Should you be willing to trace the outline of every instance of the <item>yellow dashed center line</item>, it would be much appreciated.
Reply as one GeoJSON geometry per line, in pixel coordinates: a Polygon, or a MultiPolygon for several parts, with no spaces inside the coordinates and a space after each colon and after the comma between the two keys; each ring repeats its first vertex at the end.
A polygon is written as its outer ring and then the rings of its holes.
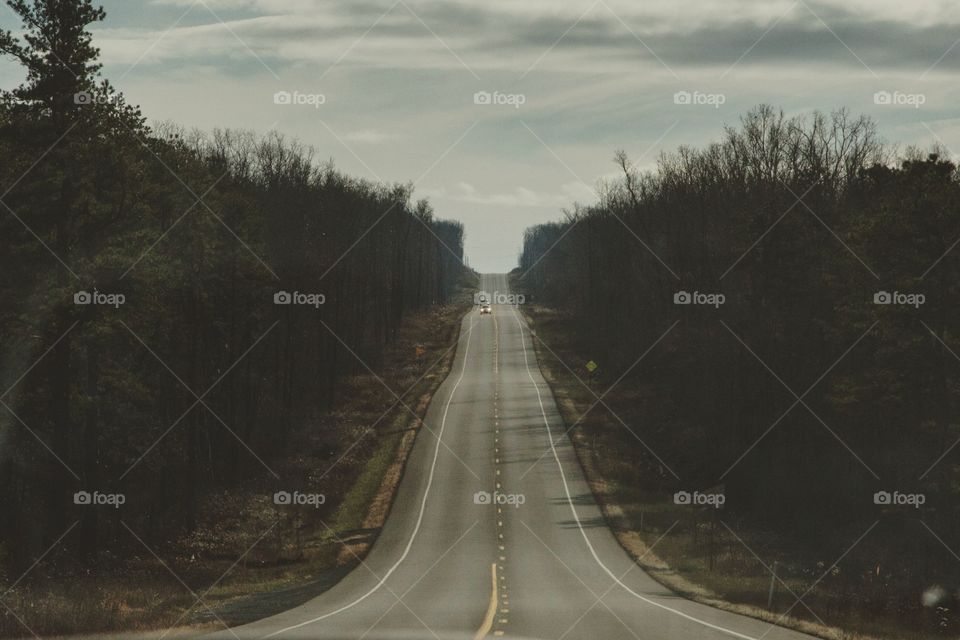
{"type": "MultiPolygon", "coordinates": [[[[499,555],[499,564],[494,564],[494,592],[496,599],[500,601],[487,613],[491,623],[487,630],[488,634],[495,624],[497,629],[492,631],[495,637],[503,636],[505,632],[502,627],[508,623],[509,601],[507,594],[506,581],[504,566],[506,559],[505,555],[499,555]],[[499,576],[495,575],[498,567],[500,572],[499,576]],[[500,617],[496,617],[498,606],[500,617]],[[498,584],[500,593],[497,598],[498,584]]],[[[499,359],[500,355],[499,346],[499,325],[496,315],[494,315],[495,334],[494,373],[494,462],[495,476],[499,479],[495,482],[497,491],[501,489],[499,478],[501,471],[499,467],[501,463],[499,432],[499,359]]],[[[500,541],[499,550],[504,553],[505,547],[502,543],[504,539],[504,522],[502,517],[503,511],[501,507],[497,505],[497,534],[500,541]]]]}

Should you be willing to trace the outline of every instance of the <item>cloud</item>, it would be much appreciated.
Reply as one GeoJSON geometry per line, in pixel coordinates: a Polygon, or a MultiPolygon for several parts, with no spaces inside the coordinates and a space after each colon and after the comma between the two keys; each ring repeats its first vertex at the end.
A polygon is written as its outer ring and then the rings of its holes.
{"type": "Polygon", "coordinates": [[[571,182],[560,185],[560,192],[551,193],[540,192],[520,186],[509,192],[493,193],[481,193],[470,183],[460,182],[451,189],[444,188],[420,190],[427,197],[482,205],[518,208],[561,208],[570,206],[574,202],[590,202],[596,199],[596,194],[591,188],[579,182],[571,182]]]}
{"type": "MultiPolygon", "coordinates": [[[[869,67],[927,69],[957,40],[958,15],[944,2],[929,2],[919,6],[893,1],[770,2],[713,0],[698,3],[697,12],[678,12],[673,2],[655,1],[641,5],[623,0],[607,0],[584,14],[583,7],[556,7],[554,2],[491,0],[482,4],[460,2],[321,2],[313,0],[206,0],[190,12],[198,19],[205,17],[206,24],[157,28],[100,29],[96,41],[109,61],[132,63],[149,43],[161,39],[146,57],[145,64],[224,56],[247,47],[278,64],[331,64],[343,55],[342,64],[405,68],[462,67],[521,71],[535,64],[540,71],[585,71],[613,73],[636,71],[639,65],[663,70],[657,57],[680,76],[686,68],[727,68],[749,50],[740,65],[808,66],[812,62],[861,69],[852,49],[869,67]],[[203,6],[207,5],[219,16],[241,12],[243,16],[221,23],[203,6]]],[[[960,68],[960,54],[941,61],[943,70],[960,68]]],[[[162,0],[154,4],[190,7],[193,0],[162,0]]]]}
{"type": "Polygon", "coordinates": [[[397,141],[403,139],[405,136],[401,134],[387,132],[371,129],[364,129],[362,130],[352,131],[342,135],[341,138],[349,142],[355,142],[363,144],[376,144],[397,141]]]}

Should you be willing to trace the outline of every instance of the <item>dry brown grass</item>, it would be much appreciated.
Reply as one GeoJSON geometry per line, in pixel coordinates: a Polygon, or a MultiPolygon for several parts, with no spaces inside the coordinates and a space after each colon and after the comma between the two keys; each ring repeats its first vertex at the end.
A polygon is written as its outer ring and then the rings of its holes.
{"type": "MultiPolygon", "coordinates": [[[[397,421],[401,423],[407,423],[392,461],[384,474],[380,486],[371,502],[361,526],[365,530],[379,530],[385,523],[404,472],[407,460],[420,430],[423,424],[422,420],[439,384],[449,373],[455,354],[455,350],[450,350],[443,356],[433,380],[437,385],[430,385],[429,389],[422,394],[413,410],[419,418],[401,416],[397,421]]],[[[340,564],[347,563],[356,558],[364,556],[372,544],[373,540],[361,540],[344,546],[337,557],[340,564]]],[[[454,344],[459,336],[458,330],[453,339],[454,344]]]]}

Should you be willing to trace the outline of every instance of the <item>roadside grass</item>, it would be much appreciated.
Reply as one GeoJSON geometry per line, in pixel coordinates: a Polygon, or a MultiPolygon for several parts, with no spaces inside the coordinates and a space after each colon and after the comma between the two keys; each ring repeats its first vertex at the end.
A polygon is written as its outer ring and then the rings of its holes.
{"type": "MultiPolygon", "coordinates": [[[[668,588],[690,599],[831,640],[929,640],[931,634],[923,630],[943,624],[936,610],[899,609],[893,594],[885,597],[882,584],[868,576],[847,576],[843,563],[831,565],[842,550],[818,548],[819,539],[804,541],[802,534],[790,535],[765,530],[713,508],[694,509],[673,503],[673,495],[664,489],[670,482],[663,467],[639,463],[636,454],[638,443],[602,405],[589,409],[596,402],[584,364],[590,357],[577,353],[562,317],[552,310],[528,304],[522,309],[536,335],[534,341],[539,365],[558,402],[571,439],[591,488],[616,538],[645,571],[668,588]],[[772,581],[774,593],[768,608],[772,581]]],[[[645,402],[656,397],[652,389],[639,388],[626,378],[604,396],[604,403],[617,408],[618,415],[629,424],[643,425],[645,402]]],[[[599,396],[613,381],[593,389],[599,396]]]]}
{"type": "Polygon", "coordinates": [[[191,535],[153,550],[138,546],[136,556],[122,558],[106,551],[85,567],[56,549],[19,583],[11,576],[0,577],[0,594],[5,592],[0,609],[0,637],[23,637],[108,632],[133,632],[176,627],[181,634],[220,629],[250,619],[233,614],[232,605],[252,600],[259,615],[268,615],[296,605],[328,588],[369,549],[385,520],[420,423],[400,402],[384,415],[397,398],[383,386],[385,382],[417,416],[423,417],[432,395],[450,371],[463,314],[471,307],[474,283],[465,280],[450,304],[406,317],[395,342],[387,347],[378,375],[355,375],[343,381],[338,397],[343,399],[333,412],[313,418],[293,435],[290,456],[269,462],[282,478],[299,478],[302,489],[326,494],[327,502],[319,508],[277,509],[271,498],[278,487],[265,481],[251,482],[204,496],[201,522],[191,535]],[[267,603],[257,604],[257,598],[266,593],[274,594],[267,603]],[[414,354],[418,344],[426,351],[419,357],[414,354]]]}

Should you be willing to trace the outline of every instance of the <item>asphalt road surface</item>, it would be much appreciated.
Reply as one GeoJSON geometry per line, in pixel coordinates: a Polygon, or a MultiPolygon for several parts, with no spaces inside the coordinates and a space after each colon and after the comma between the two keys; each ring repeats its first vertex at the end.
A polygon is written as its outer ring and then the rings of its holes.
{"type": "MultiPolygon", "coordinates": [[[[211,638],[440,639],[495,638],[693,640],[739,638],[745,640],[799,640],[808,636],[686,600],[672,593],[644,573],[621,548],[606,525],[579,468],[549,387],[539,371],[529,330],[515,307],[493,300],[493,314],[481,315],[477,309],[465,316],[453,368],[430,405],[386,525],[365,561],[327,592],[301,606],[251,624],[214,634],[211,638]]],[[[481,290],[503,294],[509,291],[505,275],[483,275],[481,290]]]]}

